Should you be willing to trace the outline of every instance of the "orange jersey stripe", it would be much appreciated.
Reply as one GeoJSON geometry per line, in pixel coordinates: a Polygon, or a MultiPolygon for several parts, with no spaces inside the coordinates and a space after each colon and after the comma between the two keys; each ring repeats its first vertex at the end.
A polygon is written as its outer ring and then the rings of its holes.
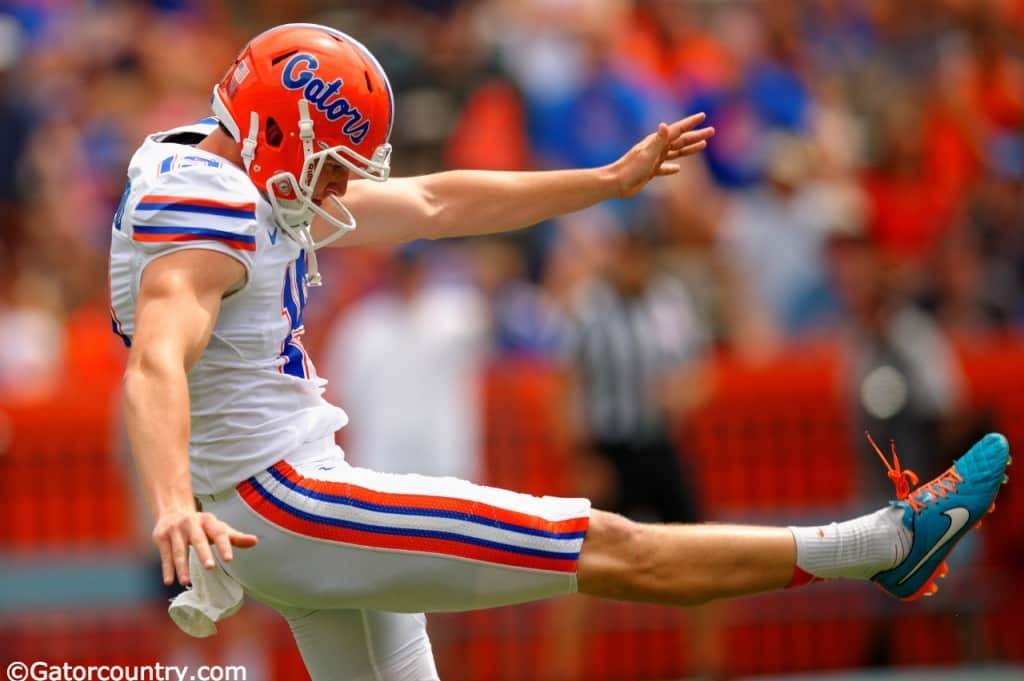
{"type": "Polygon", "coordinates": [[[167,203],[220,208],[224,208],[243,211],[255,211],[255,202],[231,202],[200,198],[175,196],[153,195],[148,195],[140,198],[140,203],[167,203]]]}

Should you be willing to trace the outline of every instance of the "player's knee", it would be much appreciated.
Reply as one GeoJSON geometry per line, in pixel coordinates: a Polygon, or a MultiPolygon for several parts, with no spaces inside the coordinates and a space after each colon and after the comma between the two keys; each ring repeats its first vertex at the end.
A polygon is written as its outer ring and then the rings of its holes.
{"type": "Polygon", "coordinates": [[[631,548],[642,529],[641,525],[615,513],[593,510],[580,557],[581,565],[597,567],[602,571],[614,570],[616,566],[627,564],[634,552],[631,548]]]}
{"type": "Polygon", "coordinates": [[[639,524],[621,515],[609,512],[594,510],[591,515],[586,540],[592,544],[604,546],[626,545],[634,538],[642,528],[639,524]]]}
{"type": "Polygon", "coordinates": [[[647,557],[642,549],[644,526],[617,514],[594,510],[580,557],[577,576],[580,593],[615,599],[637,600],[636,583],[639,576],[645,574],[647,557]]]}

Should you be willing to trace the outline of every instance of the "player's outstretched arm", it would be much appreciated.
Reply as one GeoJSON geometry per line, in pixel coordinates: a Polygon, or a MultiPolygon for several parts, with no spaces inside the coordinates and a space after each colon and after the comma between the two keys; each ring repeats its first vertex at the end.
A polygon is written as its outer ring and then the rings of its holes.
{"type": "Polygon", "coordinates": [[[243,265],[228,256],[211,250],[189,249],[157,258],[144,271],[136,308],[135,330],[123,380],[126,420],[134,457],[156,521],[152,537],[160,552],[164,584],[171,584],[176,573],[181,584],[189,584],[188,545],[193,545],[202,564],[210,569],[215,565],[209,544],[214,544],[223,560],[232,560],[232,546],[246,547],[256,544],[256,537],[238,532],[209,514],[197,512],[193,499],[188,458],[190,414],[186,372],[195,364],[209,341],[223,295],[244,279],[243,265]]]}
{"type": "Polygon", "coordinates": [[[600,168],[556,171],[509,172],[499,171],[450,171],[409,178],[394,178],[382,183],[359,181],[351,182],[344,201],[357,220],[359,227],[334,243],[338,246],[399,243],[422,238],[436,238],[494,233],[522,228],[556,216],[582,209],[611,198],[633,196],[654,178],[679,172],[678,159],[703,151],[715,131],[710,127],[699,127],[706,117],[702,112],[669,124],[663,124],[612,164],[600,168]]]}

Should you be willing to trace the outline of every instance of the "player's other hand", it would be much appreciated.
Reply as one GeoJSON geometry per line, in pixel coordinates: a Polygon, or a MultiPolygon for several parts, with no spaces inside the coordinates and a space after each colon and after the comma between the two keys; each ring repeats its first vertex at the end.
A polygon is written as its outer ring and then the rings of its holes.
{"type": "Polygon", "coordinates": [[[232,547],[246,548],[254,546],[258,540],[256,536],[239,532],[210,513],[191,510],[187,511],[168,511],[160,514],[152,534],[152,538],[160,553],[164,585],[171,585],[176,573],[180,584],[187,585],[191,583],[189,571],[188,550],[189,544],[194,548],[201,564],[209,570],[216,565],[210,545],[215,547],[222,561],[229,562],[233,559],[232,547]]]}
{"type": "Polygon", "coordinates": [[[716,132],[711,126],[697,128],[705,119],[705,113],[697,113],[670,124],[661,123],[657,131],[647,136],[611,166],[619,187],[619,195],[624,198],[632,196],[641,190],[653,177],[677,174],[680,169],[678,164],[673,161],[699,152],[706,148],[709,140],[716,132]]]}

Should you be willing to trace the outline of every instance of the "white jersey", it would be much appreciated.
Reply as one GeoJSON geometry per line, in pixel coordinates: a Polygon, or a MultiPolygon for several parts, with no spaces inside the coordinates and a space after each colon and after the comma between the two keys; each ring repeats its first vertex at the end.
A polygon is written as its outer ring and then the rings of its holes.
{"type": "Polygon", "coordinates": [[[273,221],[270,207],[243,170],[221,158],[190,146],[216,128],[215,118],[200,123],[149,136],[130,161],[126,188],[113,222],[110,267],[111,309],[114,330],[129,346],[134,332],[135,310],[143,269],[156,258],[182,249],[198,248],[218,251],[238,260],[246,270],[245,286],[224,299],[209,344],[188,376],[191,411],[190,464],[195,493],[212,494],[229,488],[276,463],[306,443],[324,440],[348,422],[345,412],[322,399],[323,384],[302,345],[302,313],[306,300],[304,252],[273,221]]]}

